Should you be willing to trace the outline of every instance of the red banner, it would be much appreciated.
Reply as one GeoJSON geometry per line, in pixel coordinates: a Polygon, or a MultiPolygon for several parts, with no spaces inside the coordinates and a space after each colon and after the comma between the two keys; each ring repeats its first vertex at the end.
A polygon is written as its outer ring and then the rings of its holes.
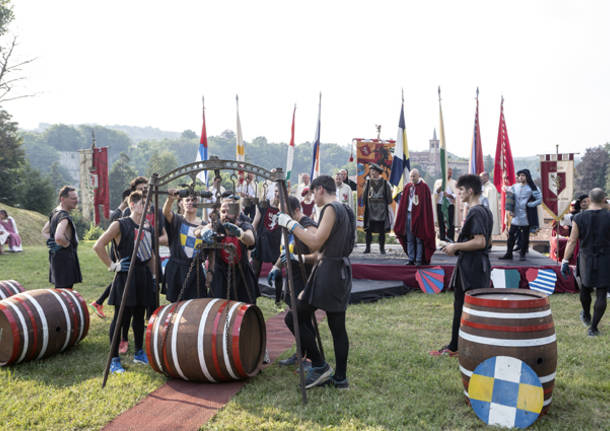
{"type": "Polygon", "coordinates": [[[574,153],[568,153],[566,154],[546,154],[540,156],[541,164],[541,179],[543,203],[543,207],[558,221],[568,212],[573,195],[574,175],[574,153]]]}
{"type": "Polygon", "coordinates": [[[95,224],[98,225],[100,221],[100,205],[103,205],[103,210],[104,218],[108,219],[110,215],[109,188],[108,179],[108,168],[107,147],[95,147],[93,150],[93,166],[90,172],[90,177],[91,185],[94,191],[94,206],[95,224]]]}

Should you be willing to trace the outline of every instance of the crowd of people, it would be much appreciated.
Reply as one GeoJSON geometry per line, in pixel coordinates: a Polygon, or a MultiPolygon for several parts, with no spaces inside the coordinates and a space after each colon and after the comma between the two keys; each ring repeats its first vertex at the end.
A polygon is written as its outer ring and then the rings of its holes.
{"type": "MultiPolygon", "coordinates": [[[[121,342],[112,350],[111,373],[124,373],[120,358],[128,349],[128,331],[131,323],[135,345],[134,363],[149,363],[143,349],[145,321],[155,307],[158,288],[169,302],[205,297],[224,298],[255,304],[260,294],[258,281],[264,262],[272,265],[267,280],[276,289],[276,302],[283,301],[297,312],[302,350],[307,368],[306,388],[329,383],[340,389],[348,388],[347,365],[349,341],[345,323],[352,283],[350,256],[356,241],[356,222],[353,191],[356,187],[345,170],[333,176],[322,175],[312,180],[304,173],[298,185],[288,189],[285,212],[281,211],[279,186],[270,182],[258,187],[252,174],[240,175],[238,186],[228,191],[221,186],[221,177],[216,175],[206,197],[192,189],[169,189],[162,210],[150,206],[144,214],[148,183],[145,177],[136,177],[123,194],[123,200],[112,216],[112,222],[93,247],[100,260],[113,274],[113,279],[98,300],[90,304],[100,317],[104,317],[103,304],[106,299],[116,308],[109,332],[111,341],[125,289],[125,313],[121,323],[121,342]],[[335,369],[325,360],[314,314],[317,309],[325,311],[333,340],[335,369]],[[163,275],[154,253],[156,242],[169,248],[169,258],[163,275]],[[296,303],[291,300],[283,274],[290,255],[296,303]],[[290,232],[289,251],[282,242],[281,227],[290,232]],[[135,272],[130,285],[126,286],[129,267],[135,272]],[[142,232],[134,254],[138,231],[142,232]]],[[[489,286],[491,237],[499,228],[498,195],[487,174],[462,176],[456,181],[450,176],[444,187],[437,180],[432,191],[414,168],[401,194],[395,221],[391,208],[393,202],[391,186],[382,176],[383,168],[372,163],[363,190],[365,245],[364,253],[370,253],[373,233],[378,234],[380,254],[385,254],[385,236],[392,227],[406,254],[408,265],[427,265],[436,249],[435,216],[438,222],[442,251],[450,256],[457,256],[457,265],[450,282],[456,295],[450,343],[431,354],[457,356],[457,339],[465,291],[489,286]],[[456,241],[454,218],[457,199],[468,208],[456,241]]],[[[603,191],[595,188],[588,197],[579,197],[578,209],[569,220],[570,241],[566,250],[562,273],[568,274],[567,263],[579,243],[577,274],[581,280],[582,321],[589,326],[589,335],[597,335],[599,322],[606,308],[606,296],[610,282],[610,216],[603,191]],[[590,313],[592,289],[597,289],[594,311],[590,313]]],[[[59,288],[69,288],[82,281],[77,252],[78,239],[70,211],[77,207],[78,199],[75,189],[66,185],[59,193],[59,204],[42,230],[49,248],[49,281],[59,288]]],[[[528,170],[518,172],[518,183],[504,190],[513,197],[508,216],[512,219],[505,259],[510,259],[516,242],[522,259],[527,255],[530,228],[537,223],[530,210],[540,204],[541,196],[528,170]]],[[[289,312],[284,323],[294,333],[295,322],[289,312]]],[[[279,365],[294,365],[298,359],[296,353],[279,365]]]]}

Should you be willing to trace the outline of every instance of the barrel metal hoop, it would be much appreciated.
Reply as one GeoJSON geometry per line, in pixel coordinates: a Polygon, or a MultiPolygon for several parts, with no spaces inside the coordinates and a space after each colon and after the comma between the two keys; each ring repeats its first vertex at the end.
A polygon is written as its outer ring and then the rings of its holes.
{"type": "Polygon", "coordinates": [[[481,344],[505,347],[527,347],[540,346],[556,342],[556,334],[541,338],[523,339],[502,339],[472,335],[460,329],[459,332],[459,337],[471,342],[481,344]]]}
{"type": "Polygon", "coordinates": [[[241,354],[239,346],[240,333],[242,322],[245,316],[246,311],[250,308],[250,305],[242,304],[239,308],[233,327],[233,331],[231,335],[232,339],[232,352],[236,367],[237,367],[238,371],[243,378],[249,375],[244,368],[241,359],[241,354]]]}
{"type": "Polygon", "coordinates": [[[59,303],[64,314],[66,322],[66,338],[60,352],[64,351],[68,345],[71,335],[71,324],[69,314],[65,304],[64,303],[61,296],[55,291],[57,289],[48,289],[50,293],[54,296],[59,303]]]}
{"type": "Polygon", "coordinates": [[[463,312],[474,316],[494,318],[501,319],[524,319],[541,318],[549,316],[552,314],[550,308],[540,311],[536,311],[521,313],[508,313],[494,312],[474,309],[466,306],[463,307],[463,312]]]}
{"type": "Polygon", "coordinates": [[[204,343],[205,331],[205,327],[211,308],[221,299],[212,299],[206,306],[203,311],[198,330],[197,343],[198,358],[200,363],[201,369],[206,378],[211,382],[216,382],[216,379],[213,378],[208,369],[205,359],[204,343]]]}
{"type": "Polygon", "coordinates": [[[22,295],[29,299],[36,309],[42,323],[43,337],[43,342],[42,347],[36,359],[41,359],[46,352],[48,347],[49,333],[49,329],[47,320],[44,311],[39,303],[33,296],[28,293],[24,292],[22,295]]]}
{"type": "Polygon", "coordinates": [[[241,304],[240,302],[235,302],[231,307],[227,314],[225,321],[223,335],[223,355],[225,366],[228,372],[233,379],[237,380],[240,378],[236,375],[231,362],[231,358],[229,354],[228,343],[231,338],[230,327],[230,322],[232,318],[235,311],[241,304]]]}
{"type": "Polygon", "coordinates": [[[178,310],[176,317],[172,326],[172,330],[171,351],[174,366],[178,374],[185,380],[189,380],[184,374],[181,369],[177,353],[177,340],[179,324],[185,309],[189,304],[193,300],[188,300],[181,304],[178,310]]]}
{"type": "Polygon", "coordinates": [[[20,323],[23,329],[23,338],[24,342],[23,347],[21,354],[17,360],[16,363],[22,362],[29,347],[29,342],[28,329],[26,324],[23,315],[17,306],[12,298],[11,298],[6,301],[7,305],[14,311],[17,316],[20,323]]]}
{"type": "Polygon", "coordinates": [[[465,302],[471,305],[495,308],[520,309],[525,309],[543,307],[548,305],[548,298],[541,298],[522,300],[514,300],[496,299],[482,298],[470,295],[466,295],[465,302]]]}
{"type": "Polygon", "coordinates": [[[222,371],[218,360],[217,343],[217,334],[221,316],[225,308],[229,304],[230,300],[226,300],[220,307],[217,311],[214,321],[212,332],[212,356],[214,365],[221,380],[226,380],[226,375],[222,371]]]}
{"type": "Polygon", "coordinates": [[[11,357],[5,362],[0,365],[5,365],[13,363],[15,361],[19,347],[21,338],[17,326],[17,322],[13,316],[10,308],[3,304],[0,304],[0,311],[4,310],[4,314],[11,328],[11,331],[13,335],[13,351],[11,357]]]}
{"type": "Polygon", "coordinates": [[[31,308],[27,303],[27,300],[22,297],[15,296],[13,299],[21,304],[27,313],[28,317],[32,324],[32,331],[33,335],[32,346],[32,350],[31,354],[27,356],[28,361],[34,358],[35,353],[35,349],[38,344],[38,326],[31,308]]]}

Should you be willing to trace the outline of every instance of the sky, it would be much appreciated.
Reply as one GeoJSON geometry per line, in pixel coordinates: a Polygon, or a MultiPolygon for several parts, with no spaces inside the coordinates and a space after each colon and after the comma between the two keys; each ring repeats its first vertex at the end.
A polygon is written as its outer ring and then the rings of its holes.
{"type": "Polygon", "coordinates": [[[241,125],[246,142],[263,135],[271,142],[289,142],[293,106],[296,102],[296,142],[313,141],[317,117],[318,93],[322,93],[321,142],[349,145],[353,138],[376,138],[375,124],[382,125],[381,138],[395,140],[403,89],[409,150],[426,150],[434,129],[439,127],[437,86],[441,86],[447,150],[465,157],[469,152],[473,131],[476,87],[480,87],[480,124],[484,154],[495,154],[501,97],[514,157],[558,151],[584,153],[584,149],[610,142],[610,2],[600,0],[506,1],[435,0],[419,1],[210,1],[22,0],[13,2],[16,17],[10,32],[18,37],[17,60],[36,58],[21,71],[24,78],[16,92],[33,96],[3,104],[22,128],[29,129],[48,123],[149,126],[171,131],[201,130],[202,96],[205,100],[208,135],[217,135],[227,129],[236,130],[235,94],[239,94],[241,125]]]}

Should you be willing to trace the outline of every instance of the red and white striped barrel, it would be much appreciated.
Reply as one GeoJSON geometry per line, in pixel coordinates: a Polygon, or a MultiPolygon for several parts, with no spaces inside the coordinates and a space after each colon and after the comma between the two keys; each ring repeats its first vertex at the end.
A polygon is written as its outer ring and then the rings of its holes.
{"type": "Polygon", "coordinates": [[[460,368],[466,396],[470,377],[475,368],[483,361],[494,356],[507,356],[517,358],[528,364],[537,374],[543,386],[544,400],[542,413],[546,413],[550,407],[555,378],[557,359],[557,347],[555,330],[548,297],[544,294],[527,289],[479,289],[466,292],[463,309],[458,344],[460,368]]]}
{"type": "Polygon", "coordinates": [[[47,357],[62,351],[79,342],[87,335],[89,326],[89,314],[86,303],[79,293],[70,289],[41,289],[25,291],[0,301],[0,366],[8,365],[47,357]]]}
{"type": "Polygon", "coordinates": [[[25,291],[25,290],[17,281],[13,280],[0,280],[0,300],[5,299],[9,297],[25,291]]]}
{"type": "Polygon", "coordinates": [[[261,368],[266,346],[266,331],[263,316],[259,308],[255,305],[223,299],[211,298],[200,298],[175,303],[160,307],[151,316],[146,332],[146,351],[150,365],[156,371],[165,375],[190,381],[215,382],[239,380],[256,375],[261,368]]]}

